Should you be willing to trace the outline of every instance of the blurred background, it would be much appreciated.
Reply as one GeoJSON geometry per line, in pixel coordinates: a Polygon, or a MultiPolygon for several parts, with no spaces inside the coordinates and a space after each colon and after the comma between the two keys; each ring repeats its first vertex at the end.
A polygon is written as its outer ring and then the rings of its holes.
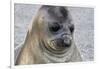
{"type": "MultiPolygon", "coordinates": [[[[77,7],[67,6],[68,9],[72,17],[73,21],[75,25],[75,27],[74,40],[76,45],[79,49],[81,53],[82,57],[84,61],[93,61],[94,59],[94,10],[93,8],[85,7],[77,7]]],[[[15,59],[16,61],[16,56],[17,56],[20,50],[20,48],[22,45],[25,39],[27,32],[28,29],[30,24],[31,24],[32,20],[36,14],[36,13],[41,5],[31,4],[21,4],[15,3],[14,6],[14,41],[15,53],[14,57],[15,55],[15,59]]]]}

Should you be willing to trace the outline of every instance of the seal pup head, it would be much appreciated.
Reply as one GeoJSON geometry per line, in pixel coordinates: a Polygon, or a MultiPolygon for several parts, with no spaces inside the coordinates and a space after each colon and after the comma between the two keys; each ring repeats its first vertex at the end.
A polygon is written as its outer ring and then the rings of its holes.
{"type": "Polygon", "coordinates": [[[62,6],[51,6],[43,5],[39,10],[38,14],[36,18],[36,20],[33,26],[33,30],[36,30],[37,34],[35,35],[38,36],[38,39],[40,43],[42,43],[45,48],[50,51],[54,53],[61,54],[59,53],[63,53],[69,50],[72,45],[73,39],[74,26],[72,22],[71,21],[71,17],[69,13],[68,9],[62,6]]]}

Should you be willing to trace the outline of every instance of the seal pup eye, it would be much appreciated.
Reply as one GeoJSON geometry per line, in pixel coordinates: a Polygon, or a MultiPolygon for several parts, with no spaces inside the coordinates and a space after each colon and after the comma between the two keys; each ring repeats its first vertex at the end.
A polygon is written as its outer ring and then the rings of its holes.
{"type": "Polygon", "coordinates": [[[61,29],[61,25],[58,23],[53,23],[49,28],[50,31],[52,32],[56,32],[60,30],[61,29]]]}

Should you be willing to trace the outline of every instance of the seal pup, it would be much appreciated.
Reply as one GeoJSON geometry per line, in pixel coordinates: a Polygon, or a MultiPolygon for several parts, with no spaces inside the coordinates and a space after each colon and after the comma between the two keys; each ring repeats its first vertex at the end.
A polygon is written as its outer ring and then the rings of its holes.
{"type": "Polygon", "coordinates": [[[41,7],[37,13],[37,14],[34,20],[33,20],[31,29],[28,30],[25,42],[23,46],[17,59],[15,64],[17,65],[24,64],[39,64],[52,63],[56,63],[73,62],[77,62],[82,61],[82,59],[79,51],[74,42],[73,33],[74,35],[74,30],[75,28],[73,23],[72,20],[71,16],[67,8],[62,6],[52,6],[45,5],[41,6],[41,7]]]}

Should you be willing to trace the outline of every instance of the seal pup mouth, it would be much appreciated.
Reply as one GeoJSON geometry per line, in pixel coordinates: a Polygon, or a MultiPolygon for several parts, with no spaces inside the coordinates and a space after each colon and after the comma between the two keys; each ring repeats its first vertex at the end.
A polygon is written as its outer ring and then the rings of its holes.
{"type": "Polygon", "coordinates": [[[68,35],[65,34],[61,35],[61,37],[56,38],[48,40],[42,40],[42,43],[44,47],[45,48],[49,51],[57,54],[63,53],[68,51],[69,49],[70,47],[71,49],[72,43],[72,39],[71,35],[68,35]]]}
{"type": "Polygon", "coordinates": [[[71,40],[67,39],[64,39],[64,40],[61,38],[53,40],[50,42],[50,46],[54,49],[59,50],[63,49],[68,48],[71,46],[71,40]]]}
{"type": "Polygon", "coordinates": [[[62,38],[57,38],[50,41],[50,47],[55,50],[61,50],[59,51],[64,50],[70,47],[72,42],[72,37],[68,35],[62,35],[62,38]]]}

